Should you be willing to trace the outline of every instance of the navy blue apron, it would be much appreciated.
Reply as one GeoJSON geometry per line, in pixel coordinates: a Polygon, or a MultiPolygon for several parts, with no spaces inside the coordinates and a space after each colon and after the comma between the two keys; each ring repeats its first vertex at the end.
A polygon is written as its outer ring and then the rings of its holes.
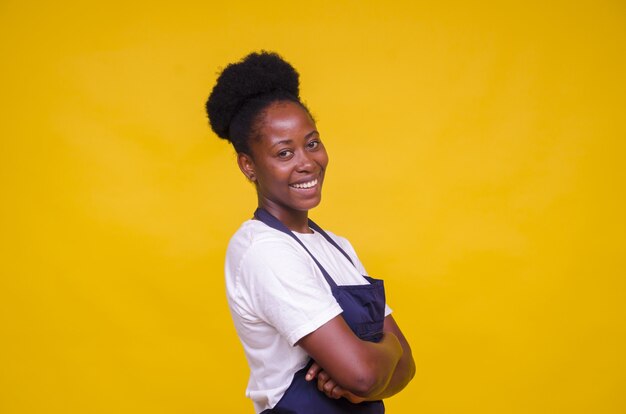
{"type": "MultiPolygon", "coordinates": [[[[360,339],[374,342],[378,342],[382,338],[385,313],[385,294],[383,281],[364,276],[370,283],[363,285],[337,285],[328,273],[301,241],[281,222],[264,209],[259,208],[254,212],[254,217],[269,226],[291,236],[300,244],[316,263],[330,287],[333,295],[343,311],[342,316],[348,325],[360,339]]],[[[265,410],[260,414],[344,414],[348,413],[369,414],[383,414],[385,410],[382,400],[376,401],[367,401],[357,404],[352,403],[345,398],[335,399],[330,398],[317,389],[317,380],[306,381],[305,376],[313,361],[312,359],[304,368],[296,372],[290,386],[274,408],[265,410]]],[[[315,223],[309,219],[309,227],[321,234],[325,239],[335,247],[352,263],[351,259],[335,241],[315,223]]]]}

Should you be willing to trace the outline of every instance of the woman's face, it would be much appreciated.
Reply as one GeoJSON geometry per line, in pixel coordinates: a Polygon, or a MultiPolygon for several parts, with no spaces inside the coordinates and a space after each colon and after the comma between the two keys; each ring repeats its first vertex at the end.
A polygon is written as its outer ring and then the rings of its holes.
{"type": "Polygon", "coordinates": [[[326,167],[328,163],[328,156],[322,143],[314,122],[306,110],[298,104],[290,101],[282,101],[271,104],[267,109],[261,122],[259,139],[251,139],[250,146],[252,157],[240,153],[239,164],[242,170],[256,185],[259,201],[259,205],[287,224],[319,204],[321,200],[321,191],[326,167]]]}

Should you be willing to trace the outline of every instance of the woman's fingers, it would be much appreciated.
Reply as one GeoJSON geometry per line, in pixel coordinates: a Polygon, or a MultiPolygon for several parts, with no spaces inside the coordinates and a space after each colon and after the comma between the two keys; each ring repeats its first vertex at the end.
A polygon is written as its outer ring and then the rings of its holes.
{"type": "Polygon", "coordinates": [[[322,388],[323,392],[329,396],[331,396],[330,395],[335,387],[337,387],[337,384],[331,379],[326,382],[325,383],[322,388]]]}
{"type": "Polygon", "coordinates": [[[335,399],[340,399],[343,394],[343,389],[338,385],[331,379],[325,383],[323,387],[323,391],[327,397],[335,399]]]}
{"type": "Polygon", "coordinates": [[[324,371],[322,370],[321,369],[317,375],[317,386],[320,391],[324,392],[324,387],[326,383],[330,380],[330,376],[324,371]]]}
{"type": "Polygon", "coordinates": [[[328,398],[338,399],[344,397],[348,398],[352,402],[360,402],[364,400],[351,394],[340,386],[330,377],[328,373],[321,368],[317,363],[313,363],[313,364],[307,373],[306,378],[309,381],[316,377],[317,377],[317,386],[318,390],[324,393],[328,398]]]}
{"type": "Polygon", "coordinates": [[[331,390],[329,397],[334,399],[338,399],[344,396],[345,392],[346,392],[341,386],[337,385],[331,390]]]}
{"type": "Polygon", "coordinates": [[[314,379],[322,369],[316,362],[313,362],[313,363],[307,372],[305,378],[308,382],[314,379]]]}

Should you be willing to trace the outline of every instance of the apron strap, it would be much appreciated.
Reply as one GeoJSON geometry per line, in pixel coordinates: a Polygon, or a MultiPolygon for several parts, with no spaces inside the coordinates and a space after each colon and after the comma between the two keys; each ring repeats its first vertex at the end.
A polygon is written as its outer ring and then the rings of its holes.
{"type": "MultiPolygon", "coordinates": [[[[254,214],[254,217],[265,224],[290,236],[294,239],[301,245],[314,261],[322,273],[327,282],[333,291],[337,286],[337,285],[333,279],[299,238],[292,232],[278,219],[262,208],[257,208],[254,214]]],[[[315,226],[319,228],[316,224],[315,226]]]]}
{"type": "Polygon", "coordinates": [[[354,263],[347,253],[336,243],[334,239],[333,239],[318,225],[310,219],[309,220],[309,226],[313,229],[321,234],[326,240],[340,251],[347,259],[352,265],[356,267],[354,263]]]}

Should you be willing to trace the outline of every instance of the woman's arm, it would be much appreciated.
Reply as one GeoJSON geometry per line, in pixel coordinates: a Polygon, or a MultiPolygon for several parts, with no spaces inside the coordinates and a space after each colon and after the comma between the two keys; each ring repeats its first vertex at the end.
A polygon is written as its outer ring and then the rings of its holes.
{"type": "Polygon", "coordinates": [[[398,338],[403,350],[402,356],[396,367],[391,379],[384,391],[380,394],[371,396],[368,399],[376,400],[386,398],[396,394],[406,387],[413,377],[414,377],[416,369],[410,346],[391,314],[385,318],[384,325],[384,332],[392,333],[398,338]]]}
{"type": "Polygon", "coordinates": [[[387,317],[385,321],[384,337],[377,343],[361,340],[352,331],[343,318],[339,315],[298,341],[297,345],[301,346],[332,379],[341,388],[361,397],[368,397],[381,394],[393,383],[399,382],[395,378],[396,367],[403,356],[404,348],[396,333],[403,337],[398,328],[394,331],[393,326],[388,327],[387,317]]]}
{"type": "Polygon", "coordinates": [[[378,400],[389,397],[399,392],[408,384],[415,374],[415,365],[410,346],[393,317],[390,315],[385,318],[384,327],[384,332],[395,336],[400,342],[403,352],[401,357],[386,387],[377,393],[355,395],[348,390],[344,388],[325,370],[319,364],[314,363],[307,373],[307,379],[312,380],[317,376],[318,388],[332,398],[337,398],[344,397],[355,403],[367,400],[378,400]]]}

